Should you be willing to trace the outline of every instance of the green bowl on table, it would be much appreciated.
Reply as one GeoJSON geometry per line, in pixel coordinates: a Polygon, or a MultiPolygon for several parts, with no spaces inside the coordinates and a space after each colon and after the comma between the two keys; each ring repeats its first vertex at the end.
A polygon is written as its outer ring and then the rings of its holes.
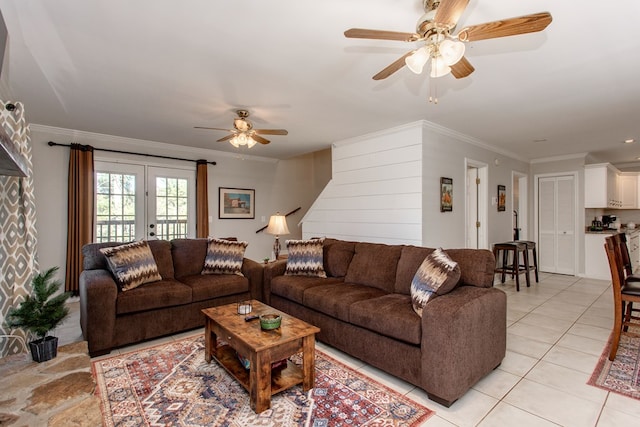
{"type": "Polygon", "coordinates": [[[280,328],[282,317],[278,314],[267,313],[269,314],[264,314],[260,315],[260,323],[261,329],[266,330],[271,330],[275,329],[280,328]]]}

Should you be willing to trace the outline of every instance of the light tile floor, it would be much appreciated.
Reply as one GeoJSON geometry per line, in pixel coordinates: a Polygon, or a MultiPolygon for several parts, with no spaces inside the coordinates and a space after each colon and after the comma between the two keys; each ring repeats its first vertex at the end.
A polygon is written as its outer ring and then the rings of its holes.
{"type": "MultiPolygon", "coordinates": [[[[522,285],[520,292],[516,292],[514,283],[510,281],[502,285],[497,279],[495,287],[507,293],[507,354],[501,366],[479,382],[449,409],[429,400],[424,391],[319,342],[318,348],[347,364],[436,411],[436,415],[423,424],[429,427],[450,426],[580,426],[599,426],[640,425],[640,401],[602,390],[586,384],[604,348],[612,327],[612,296],[609,282],[575,277],[540,273],[540,283],[533,282],[529,289],[522,285]]],[[[77,301],[71,303],[72,314],[59,329],[58,334],[62,344],[82,339],[79,324],[79,307],[77,301]]],[[[110,356],[138,348],[178,339],[195,333],[189,332],[112,351],[110,356]]]]}

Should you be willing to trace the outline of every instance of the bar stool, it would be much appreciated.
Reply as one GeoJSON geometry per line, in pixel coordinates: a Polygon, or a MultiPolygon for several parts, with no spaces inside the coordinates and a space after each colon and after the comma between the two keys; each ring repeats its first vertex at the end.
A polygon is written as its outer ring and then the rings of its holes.
{"type": "Polygon", "coordinates": [[[494,273],[501,273],[501,283],[505,283],[505,275],[508,274],[515,278],[516,284],[516,289],[518,292],[520,287],[519,278],[520,273],[526,273],[526,279],[527,287],[530,287],[529,275],[528,252],[526,244],[512,241],[512,242],[497,243],[493,245],[493,252],[496,262],[500,264],[494,269],[494,273]],[[520,254],[523,255],[524,264],[520,265],[520,254]],[[509,258],[511,256],[513,262],[509,263],[509,258]]]}
{"type": "MultiPolygon", "coordinates": [[[[536,248],[536,242],[532,241],[524,240],[516,240],[515,243],[524,243],[526,246],[526,250],[525,254],[528,259],[529,260],[525,260],[525,264],[528,265],[528,271],[533,270],[535,275],[535,280],[537,284],[539,282],[538,275],[537,255],[536,248]],[[530,263],[533,258],[533,264],[530,263]],[[529,255],[529,251],[531,252],[529,255]]],[[[527,275],[529,274],[527,271],[527,275]]]]}

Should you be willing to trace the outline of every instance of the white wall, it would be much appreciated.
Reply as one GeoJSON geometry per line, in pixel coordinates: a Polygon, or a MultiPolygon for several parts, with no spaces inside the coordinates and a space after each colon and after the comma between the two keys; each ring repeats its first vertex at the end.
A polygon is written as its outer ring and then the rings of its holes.
{"type": "MultiPolygon", "coordinates": [[[[291,234],[284,238],[301,238],[302,234],[297,224],[326,183],[330,174],[329,150],[280,161],[246,155],[242,156],[211,150],[193,149],[162,143],[129,139],[85,132],[35,125],[31,125],[31,131],[33,148],[34,180],[37,211],[38,251],[41,268],[57,265],[61,268],[60,276],[64,277],[67,223],[67,187],[69,148],[47,146],[49,141],[66,144],[73,142],[92,145],[96,148],[104,148],[143,153],[148,153],[194,159],[203,158],[218,164],[209,166],[208,174],[210,234],[217,237],[235,236],[250,243],[245,254],[248,258],[259,260],[270,255],[274,236],[255,232],[267,224],[270,215],[278,211],[286,213],[298,207],[303,209],[288,218],[288,223],[291,234]],[[255,219],[218,219],[218,189],[220,187],[249,188],[256,190],[255,219]]],[[[188,167],[196,168],[194,163],[151,158],[143,156],[129,156],[96,151],[94,156],[102,158],[126,158],[132,161],[147,162],[157,165],[188,167]]]]}
{"type": "Polygon", "coordinates": [[[422,159],[420,128],[414,124],[336,143],[333,148],[333,178],[303,220],[303,237],[325,236],[348,240],[390,243],[407,243],[419,245],[421,241],[422,229],[421,213],[422,199],[421,169],[422,159]]]}
{"type": "MultiPolygon", "coordinates": [[[[421,121],[335,143],[333,153],[333,179],[304,218],[303,237],[324,236],[363,241],[412,244],[426,246],[465,247],[465,190],[466,160],[488,164],[488,240],[490,245],[496,242],[512,240],[513,234],[511,208],[499,213],[490,200],[497,195],[497,184],[506,185],[506,195],[511,195],[512,171],[528,174],[530,168],[526,162],[504,153],[499,153],[477,140],[425,121],[421,121]],[[453,212],[440,212],[440,177],[453,178],[454,203],[453,212]]],[[[511,201],[507,199],[507,206],[511,206],[511,201]]]]}

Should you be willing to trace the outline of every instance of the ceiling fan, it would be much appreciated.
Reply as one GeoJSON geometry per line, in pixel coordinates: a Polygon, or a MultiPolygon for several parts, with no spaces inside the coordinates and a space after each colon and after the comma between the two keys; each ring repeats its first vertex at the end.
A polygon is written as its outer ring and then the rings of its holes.
{"type": "Polygon", "coordinates": [[[468,42],[542,31],[552,22],[550,13],[544,12],[464,27],[454,36],[453,32],[460,17],[470,0],[423,0],[424,14],[417,22],[416,31],[412,33],[354,28],[345,31],[344,35],[348,38],[357,38],[414,42],[424,42],[424,45],[407,53],[372,77],[376,80],[385,79],[406,65],[416,74],[420,74],[425,64],[431,59],[430,77],[440,77],[451,73],[457,79],[469,76],[475,69],[464,56],[465,46],[464,42],[468,42]]]}
{"type": "Polygon", "coordinates": [[[247,119],[249,116],[249,111],[242,109],[240,109],[235,112],[239,116],[233,120],[234,129],[230,129],[196,126],[195,128],[200,129],[217,130],[230,132],[230,134],[216,141],[219,142],[229,141],[234,147],[239,147],[245,145],[249,148],[253,147],[256,143],[267,144],[271,142],[259,135],[287,135],[289,131],[282,129],[254,129],[252,123],[247,119]]]}

